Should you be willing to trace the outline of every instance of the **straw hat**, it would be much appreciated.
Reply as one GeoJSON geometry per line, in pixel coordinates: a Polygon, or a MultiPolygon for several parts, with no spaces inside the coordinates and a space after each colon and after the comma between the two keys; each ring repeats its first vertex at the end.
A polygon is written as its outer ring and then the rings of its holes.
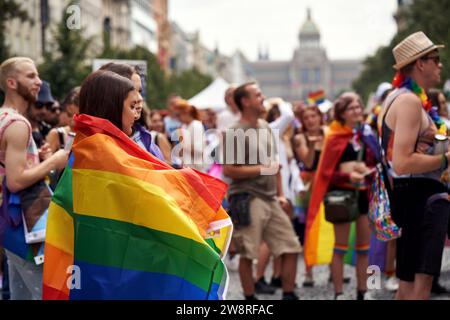
{"type": "Polygon", "coordinates": [[[396,46],[393,50],[393,54],[397,63],[393,67],[398,70],[411,63],[415,61],[429,53],[437,49],[444,48],[444,45],[436,45],[422,32],[420,31],[410,35],[406,38],[396,46]]]}

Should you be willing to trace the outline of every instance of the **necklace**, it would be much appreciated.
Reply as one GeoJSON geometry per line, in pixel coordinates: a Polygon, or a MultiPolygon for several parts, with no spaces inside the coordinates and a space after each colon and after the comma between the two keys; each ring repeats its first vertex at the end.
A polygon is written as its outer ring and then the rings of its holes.
{"type": "Polygon", "coordinates": [[[443,135],[447,135],[447,130],[445,122],[442,120],[437,111],[439,109],[435,106],[433,106],[427,95],[424,89],[417,84],[411,77],[405,77],[402,73],[398,72],[395,76],[393,80],[392,85],[396,88],[405,88],[417,95],[420,99],[422,104],[423,109],[427,112],[435,124],[438,129],[438,132],[443,135]]]}

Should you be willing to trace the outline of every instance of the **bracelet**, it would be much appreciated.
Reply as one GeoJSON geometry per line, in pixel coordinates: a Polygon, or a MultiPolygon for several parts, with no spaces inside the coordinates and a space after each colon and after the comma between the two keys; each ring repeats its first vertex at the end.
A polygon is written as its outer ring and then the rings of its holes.
{"type": "Polygon", "coordinates": [[[442,156],[440,171],[441,169],[442,171],[447,169],[449,164],[448,161],[447,157],[445,153],[443,153],[442,156]]]}

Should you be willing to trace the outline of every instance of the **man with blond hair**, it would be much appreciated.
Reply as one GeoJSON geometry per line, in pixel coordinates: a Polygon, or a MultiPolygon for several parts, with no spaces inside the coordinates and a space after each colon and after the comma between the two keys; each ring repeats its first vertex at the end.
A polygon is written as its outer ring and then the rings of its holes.
{"type": "Polygon", "coordinates": [[[8,210],[11,197],[16,194],[44,179],[52,170],[65,168],[68,156],[66,151],[61,150],[50,156],[47,154],[41,163],[38,150],[32,138],[32,133],[30,123],[24,116],[31,104],[36,101],[42,82],[39,77],[35,64],[31,59],[23,57],[15,57],[4,61],[0,66],[0,88],[5,94],[4,103],[0,109],[0,173],[3,179],[3,192],[2,215],[0,221],[0,233],[8,260],[9,280],[11,299],[16,300],[37,300],[42,298],[42,264],[37,265],[38,261],[33,259],[35,254],[30,245],[26,243],[24,226],[21,216],[12,215],[8,210]]]}

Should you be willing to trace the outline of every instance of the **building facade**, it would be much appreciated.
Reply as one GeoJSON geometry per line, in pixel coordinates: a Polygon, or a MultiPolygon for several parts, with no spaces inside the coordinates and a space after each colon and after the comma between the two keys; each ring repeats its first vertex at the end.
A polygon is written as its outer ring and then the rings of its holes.
{"type": "MultiPolygon", "coordinates": [[[[153,8],[153,0],[80,0],[71,2],[79,9],[74,14],[79,14],[80,25],[86,38],[93,38],[91,50],[93,55],[100,53],[105,45],[125,50],[130,49],[137,45],[143,46],[156,55],[158,51],[158,29],[153,8]]],[[[43,53],[52,49],[53,35],[63,16],[63,12],[71,1],[67,0],[22,0],[21,7],[26,10],[30,19],[25,22],[16,19],[7,24],[6,41],[12,54],[28,56],[40,64],[43,60],[43,53]]],[[[74,10],[68,13],[73,14],[74,10]]]]}
{"type": "Polygon", "coordinates": [[[308,9],[306,22],[302,25],[299,34],[299,46],[294,52],[291,61],[275,61],[269,60],[267,55],[259,55],[264,59],[250,63],[248,68],[251,76],[259,83],[263,91],[266,96],[276,96],[291,101],[305,99],[310,92],[320,90],[325,90],[328,98],[332,99],[344,90],[350,90],[353,80],[357,78],[362,69],[362,64],[360,60],[330,60],[325,49],[321,45],[321,36],[318,27],[314,22],[311,15],[311,11],[308,9]]]}
{"type": "Polygon", "coordinates": [[[170,40],[171,34],[169,18],[168,13],[168,0],[153,0],[153,7],[154,17],[156,21],[158,32],[158,60],[161,67],[165,72],[169,72],[170,54],[170,40]]]}
{"type": "Polygon", "coordinates": [[[139,46],[144,47],[151,52],[156,55],[158,51],[158,28],[154,13],[153,4],[153,0],[130,0],[130,30],[131,38],[130,47],[139,46]]]}

